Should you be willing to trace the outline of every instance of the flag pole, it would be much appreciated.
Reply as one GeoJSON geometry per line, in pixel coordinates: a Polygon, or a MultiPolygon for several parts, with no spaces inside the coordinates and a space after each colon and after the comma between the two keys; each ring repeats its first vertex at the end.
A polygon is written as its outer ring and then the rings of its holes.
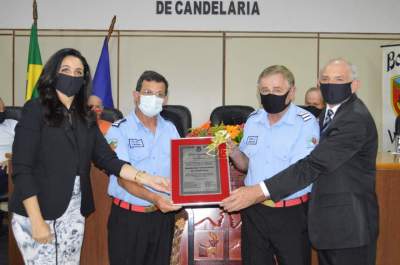
{"type": "Polygon", "coordinates": [[[39,46],[38,40],[37,25],[38,15],[37,4],[36,0],[33,0],[32,8],[33,22],[31,29],[29,44],[28,57],[27,78],[26,87],[25,100],[29,100],[29,99],[38,97],[37,82],[41,74],[43,67],[39,46]]]}
{"type": "Polygon", "coordinates": [[[107,38],[107,43],[108,43],[112,33],[113,33],[114,27],[116,20],[116,15],[114,15],[112,19],[111,23],[109,27],[107,38]]]}
{"type": "Polygon", "coordinates": [[[36,0],[33,0],[33,16],[34,24],[37,25],[38,14],[37,9],[37,4],[36,0]]]}

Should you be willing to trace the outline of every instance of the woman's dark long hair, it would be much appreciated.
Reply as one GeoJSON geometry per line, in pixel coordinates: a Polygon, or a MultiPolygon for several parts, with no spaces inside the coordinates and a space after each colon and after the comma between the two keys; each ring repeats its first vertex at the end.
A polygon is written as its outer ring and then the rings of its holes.
{"type": "Polygon", "coordinates": [[[91,76],[89,66],[86,60],[79,51],[71,48],[64,48],[52,55],[45,65],[37,84],[40,101],[45,110],[45,123],[51,126],[60,126],[66,117],[65,109],[58,97],[56,91],[56,82],[63,59],[68,56],[73,56],[79,59],[82,63],[84,68],[83,71],[83,77],[84,81],[82,86],[77,95],[76,94],[72,103],[71,108],[74,108],[79,118],[86,123],[89,127],[95,124],[95,117],[87,105],[88,96],[91,94],[91,76]]]}

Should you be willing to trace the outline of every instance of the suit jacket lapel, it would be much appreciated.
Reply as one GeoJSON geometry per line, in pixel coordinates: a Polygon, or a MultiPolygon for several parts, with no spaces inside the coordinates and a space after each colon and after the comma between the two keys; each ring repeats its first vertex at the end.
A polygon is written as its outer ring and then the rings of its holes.
{"type": "MultiPolygon", "coordinates": [[[[357,99],[357,95],[356,94],[352,94],[349,99],[340,106],[337,110],[332,120],[328,126],[321,131],[320,139],[321,137],[321,139],[325,137],[327,133],[330,129],[334,128],[337,122],[340,121],[342,116],[345,115],[347,107],[351,105],[352,102],[357,99]]],[[[325,109],[324,114],[325,116],[325,113],[326,109],[325,109]]],[[[322,123],[323,125],[323,120],[322,123]]]]}
{"type": "Polygon", "coordinates": [[[326,109],[327,111],[326,106],[321,113],[319,117],[319,123],[320,131],[322,134],[323,125],[325,117],[326,109]]]}

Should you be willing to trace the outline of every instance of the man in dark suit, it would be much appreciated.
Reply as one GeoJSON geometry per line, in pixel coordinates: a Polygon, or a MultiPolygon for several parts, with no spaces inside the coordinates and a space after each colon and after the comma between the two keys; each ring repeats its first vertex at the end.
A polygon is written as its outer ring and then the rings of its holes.
{"type": "Polygon", "coordinates": [[[289,194],[314,182],[310,197],[308,217],[309,236],[313,245],[318,251],[319,265],[375,265],[376,243],[378,235],[378,207],[375,190],[375,183],[377,144],[377,131],[373,118],[364,104],[355,93],[359,86],[354,66],[343,59],[336,59],[331,61],[321,70],[319,79],[321,91],[327,106],[321,116],[320,123],[321,131],[320,142],[314,150],[308,156],[267,180],[251,187],[243,187],[233,192],[231,196],[223,201],[222,206],[229,211],[236,211],[262,201],[267,197],[277,202],[289,194]]]}

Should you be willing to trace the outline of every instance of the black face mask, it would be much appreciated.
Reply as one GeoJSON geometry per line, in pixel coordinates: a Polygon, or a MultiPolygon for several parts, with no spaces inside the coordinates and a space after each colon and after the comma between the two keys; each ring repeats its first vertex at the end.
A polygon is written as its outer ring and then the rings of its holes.
{"type": "Polygon", "coordinates": [[[0,123],[1,125],[4,121],[6,117],[5,116],[5,112],[0,112],[0,123]]]}
{"type": "Polygon", "coordinates": [[[338,104],[342,102],[352,95],[351,86],[352,81],[348,83],[340,84],[324,83],[326,84],[320,83],[320,89],[323,97],[325,101],[329,104],[338,104]]]}
{"type": "Polygon", "coordinates": [[[283,110],[291,103],[285,104],[285,102],[290,90],[285,94],[283,95],[275,95],[271,94],[265,95],[260,94],[261,100],[263,107],[267,113],[275,114],[283,111],[283,110]]]}
{"type": "Polygon", "coordinates": [[[78,93],[82,86],[84,81],[83,77],[75,77],[63,74],[58,74],[55,87],[58,90],[64,94],[69,97],[76,95],[78,93]]]}
{"type": "Polygon", "coordinates": [[[305,109],[315,116],[317,118],[320,114],[322,111],[322,109],[320,109],[314,106],[307,106],[303,108],[305,109]]]}

